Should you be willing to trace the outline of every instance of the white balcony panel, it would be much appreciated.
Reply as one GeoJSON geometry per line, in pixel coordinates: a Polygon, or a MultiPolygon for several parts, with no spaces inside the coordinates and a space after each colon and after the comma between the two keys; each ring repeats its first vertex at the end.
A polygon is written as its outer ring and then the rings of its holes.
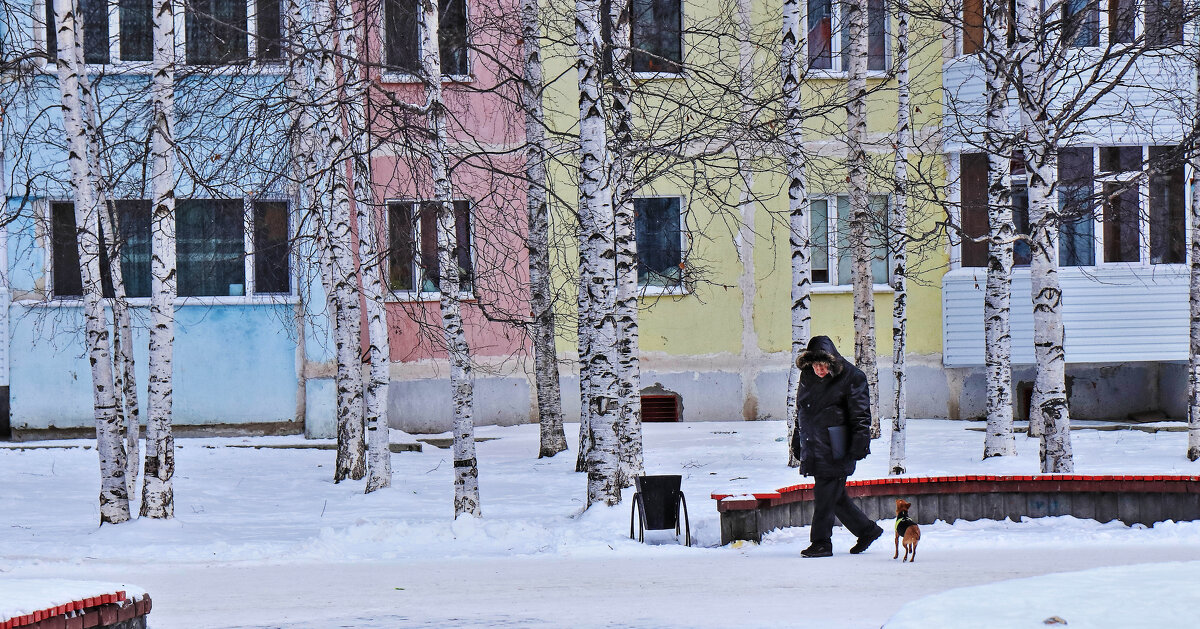
{"type": "MultiPolygon", "coordinates": [[[[1059,275],[1062,288],[1066,358],[1069,363],[1099,363],[1176,360],[1186,360],[1188,343],[1188,269],[1183,265],[1112,265],[1097,267],[1070,267],[1061,269],[1059,275]]],[[[984,364],[984,337],[983,314],[986,273],[981,267],[951,270],[943,278],[943,363],[950,367],[978,366],[984,364]]],[[[1014,273],[1011,319],[1012,359],[1015,364],[1034,364],[1032,307],[1029,270],[1020,268],[1014,273]]]]}
{"type": "MultiPolygon", "coordinates": [[[[1058,117],[1064,127],[1062,144],[1067,145],[1165,145],[1179,142],[1183,138],[1185,121],[1190,120],[1195,98],[1195,70],[1186,55],[1147,54],[1136,59],[1127,70],[1115,60],[1100,70],[1095,67],[1094,59],[1098,53],[1093,49],[1080,49],[1066,64],[1068,68],[1054,84],[1051,107],[1052,116],[1066,109],[1073,114],[1058,117]]],[[[981,149],[986,110],[983,67],[976,55],[951,59],[943,68],[944,134],[947,152],[974,152],[981,149]]],[[[1010,95],[1009,114],[1010,126],[1019,122],[1014,91],[1010,95]]]]}

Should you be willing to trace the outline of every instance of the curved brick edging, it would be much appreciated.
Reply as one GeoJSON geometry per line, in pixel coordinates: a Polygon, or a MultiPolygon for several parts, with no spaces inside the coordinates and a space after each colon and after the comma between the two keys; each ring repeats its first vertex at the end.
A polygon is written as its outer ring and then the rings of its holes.
{"type": "MultiPolygon", "coordinates": [[[[1016,476],[967,475],[959,476],[869,479],[847,482],[848,493],[869,518],[876,520],[894,517],[894,499],[904,498],[913,504],[909,515],[920,524],[943,521],[1055,516],[1066,515],[1103,521],[1117,519],[1127,524],[1200,519],[1200,476],[1060,475],[1016,476]]],[[[760,541],[763,534],[777,528],[811,524],[813,484],[807,483],[782,488],[772,492],[737,495],[713,493],[720,514],[722,545],[737,540],[760,541]]]]}
{"type": "Polygon", "coordinates": [[[138,598],[126,598],[125,590],[114,593],[85,598],[8,619],[0,619],[0,629],[108,629],[141,629],[146,627],[145,617],[151,610],[152,602],[148,594],[138,598]]]}

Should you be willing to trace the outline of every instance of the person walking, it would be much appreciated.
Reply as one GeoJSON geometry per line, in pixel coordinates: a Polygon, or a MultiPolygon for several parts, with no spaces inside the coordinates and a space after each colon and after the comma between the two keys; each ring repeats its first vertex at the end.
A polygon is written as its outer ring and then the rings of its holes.
{"type": "Polygon", "coordinates": [[[798,356],[797,365],[801,372],[797,393],[797,414],[792,446],[800,463],[800,474],[814,477],[814,508],[810,536],[811,545],[800,553],[804,557],[827,557],[832,555],[831,535],[835,517],[858,538],[849,552],[853,554],[861,553],[883,534],[883,529],[864,514],[848,497],[845,486],[846,480],[855,470],[857,461],[869,455],[871,414],[868,383],[864,373],[840,355],[829,336],[815,336],[798,356]]]}

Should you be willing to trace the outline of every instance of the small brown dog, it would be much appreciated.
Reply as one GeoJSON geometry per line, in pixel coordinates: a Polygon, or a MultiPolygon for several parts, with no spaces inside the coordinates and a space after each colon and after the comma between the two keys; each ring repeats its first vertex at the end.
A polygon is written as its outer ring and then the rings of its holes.
{"type": "Polygon", "coordinates": [[[920,538],[920,528],[907,514],[912,504],[902,499],[896,499],[896,508],[895,538],[896,548],[894,559],[899,557],[899,549],[902,541],[905,551],[904,560],[915,561],[915,551],[920,538]]]}

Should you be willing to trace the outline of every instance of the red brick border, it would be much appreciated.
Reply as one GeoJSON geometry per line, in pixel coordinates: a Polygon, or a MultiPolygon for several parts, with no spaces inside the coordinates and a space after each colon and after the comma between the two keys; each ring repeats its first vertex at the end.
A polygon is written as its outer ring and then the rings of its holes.
{"type": "Polygon", "coordinates": [[[87,629],[124,622],[149,613],[153,607],[149,594],[139,598],[127,598],[125,590],[81,599],[65,604],[38,610],[32,613],[0,621],[0,629],[87,629]]]}

